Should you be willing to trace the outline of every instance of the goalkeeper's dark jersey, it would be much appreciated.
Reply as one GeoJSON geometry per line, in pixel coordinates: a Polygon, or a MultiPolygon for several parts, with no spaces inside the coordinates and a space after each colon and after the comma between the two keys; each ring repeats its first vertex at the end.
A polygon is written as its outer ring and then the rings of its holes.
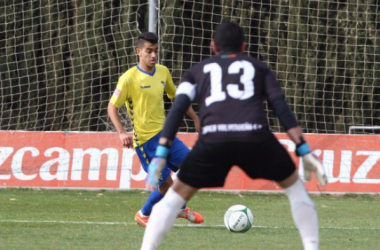
{"type": "Polygon", "coordinates": [[[280,117],[280,121],[285,128],[293,127],[298,125],[293,114],[289,109],[285,101],[283,92],[273,72],[263,63],[258,60],[242,54],[234,53],[225,53],[216,55],[195,65],[184,74],[180,83],[195,88],[195,98],[199,105],[199,115],[201,122],[202,130],[199,137],[206,141],[249,141],[253,139],[257,139],[263,134],[268,134],[269,126],[264,107],[264,102],[266,98],[273,108],[276,114],[280,117]],[[282,112],[287,112],[286,119],[280,116],[282,112]]]}

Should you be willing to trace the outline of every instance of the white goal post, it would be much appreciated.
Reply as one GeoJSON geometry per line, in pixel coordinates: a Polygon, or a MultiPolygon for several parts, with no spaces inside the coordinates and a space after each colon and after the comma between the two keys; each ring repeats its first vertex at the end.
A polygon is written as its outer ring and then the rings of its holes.
{"type": "Polygon", "coordinates": [[[370,130],[380,130],[380,126],[351,126],[350,125],[348,134],[353,134],[354,129],[355,130],[360,130],[358,131],[363,130],[361,131],[370,130]]]}

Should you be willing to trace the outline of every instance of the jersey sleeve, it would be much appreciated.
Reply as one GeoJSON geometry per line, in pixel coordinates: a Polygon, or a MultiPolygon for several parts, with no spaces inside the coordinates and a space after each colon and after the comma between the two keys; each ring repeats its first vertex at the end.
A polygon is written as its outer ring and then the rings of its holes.
{"type": "Polygon", "coordinates": [[[123,105],[124,105],[127,100],[130,93],[129,88],[130,76],[129,78],[127,74],[123,74],[119,79],[115,90],[110,100],[110,104],[111,102],[115,107],[119,108],[123,105]]]}
{"type": "Polygon", "coordinates": [[[269,69],[268,68],[266,74],[265,79],[266,85],[266,90],[267,98],[270,99],[274,98],[275,97],[284,95],[281,87],[274,73],[269,69]]]}
{"type": "Polygon", "coordinates": [[[299,125],[297,120],[293,113],[290,109],[285,99],[285,96],[275,75],[272,71],[268,69],[265,78],[267,98],[269,104],[278,118],[281,124],[285,129],[286,131],[290,129],[299,125]]]}
{"type": "Polygon", "coordinates": [[[165,69],[167,72],[166,76],[167,75],[165,87],[165,91],[170,99],[174,99],[175,98],[176,88],[176,87],[173,82],[172,77],[168,69],[165,66],[165,69]]]}
{"type": "Polygon", "coordinates": [[[193,74],[192,71],[193,68],[192,68],[188,70],[183,74],[183,75],[181,79],[180,83],[185,82],[187,82],[194,85],[195,83],[195,79],[193,74]]]}
{"type": "Polygon", "coordinates": [[[179,86],[177,90],[176,95],[177,96],[181,94],[186,94],[192,102],[196,98],[197,94],[196,88],[197,84],[196,85],[195,80],[193,74],[191,73],[191,69],[184,73],[181,79],[179,86]]]}

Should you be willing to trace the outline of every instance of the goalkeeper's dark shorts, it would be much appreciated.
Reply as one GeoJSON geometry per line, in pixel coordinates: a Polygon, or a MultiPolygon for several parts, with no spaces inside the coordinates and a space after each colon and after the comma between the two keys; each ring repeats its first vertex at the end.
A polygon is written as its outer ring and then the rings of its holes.
{"type": "Polygon", "coordinates": [[[296,167],[288,152],[279,142],[271,132],[264,140],[245,142],[205,142],[199,139],[187,156],[181,166],[177,177],[183,182],[193,187],[199,188],[206,187],[222,187],[229,172],[233,166],[239,166],[250,178],[261,178],[276,181],[280,181],[284,180],[294,173],[296,167]]]}

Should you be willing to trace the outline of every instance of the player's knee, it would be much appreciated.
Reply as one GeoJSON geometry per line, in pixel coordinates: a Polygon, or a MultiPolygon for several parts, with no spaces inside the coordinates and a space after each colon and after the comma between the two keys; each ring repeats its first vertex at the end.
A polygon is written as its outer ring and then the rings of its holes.
{"type": "Polygon", "coordinates": [[[299,208],[304,207],[304,208],[306,207],[313,208],[311,209],[316,210],[316,207],[314,201],[309,198],[307,199],[305,199],[291,202],[291,207],[293,212],[296,212],[299,208]]]}
{"type": "Polygon", "coordinates": [[[161,184],[158,188],[159,188],[160,193],[165,194],[170,187],[172,185],[173,181],[170,175],[166,177],[166,178],[161,184]]]}
{"type": "Polygon", "coordinates": [[[304,186],[304,185],[300,179],[298,179],[294,184],[289,187],[285,189],[284,189],[287,196],[291,204],[292,210],[294,211],[300,207],[302,206],[311,207],[315,210],[315,204],[308,194],[304,186]]]}

